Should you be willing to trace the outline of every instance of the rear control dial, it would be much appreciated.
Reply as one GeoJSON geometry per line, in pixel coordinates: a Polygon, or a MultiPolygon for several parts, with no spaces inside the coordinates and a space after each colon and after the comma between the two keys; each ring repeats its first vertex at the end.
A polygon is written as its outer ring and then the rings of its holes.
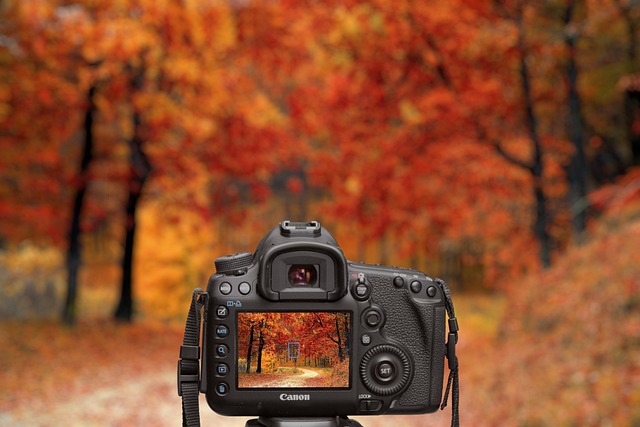
{"type": "Polygon", "coordinates": [[[384,344],[374,347],[366,352],[361,361],[359,370],[361,379],[366,388],[375,394],[382,396],[387,396],[399,393],[409,382],[412,368],[410,360],[404,351],[394,345],[384,344]]]}

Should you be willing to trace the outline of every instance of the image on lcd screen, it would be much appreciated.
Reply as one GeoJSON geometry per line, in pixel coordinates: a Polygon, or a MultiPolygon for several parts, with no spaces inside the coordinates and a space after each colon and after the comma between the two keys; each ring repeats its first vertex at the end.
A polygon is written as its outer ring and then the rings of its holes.
{"type": "Polygon", "coordinates": [[[350,312],[238,312],[237,320],[238,324],[237,349],[238,388],[321,388],[325,389],[350,388],[351,320],[350,312]]]}

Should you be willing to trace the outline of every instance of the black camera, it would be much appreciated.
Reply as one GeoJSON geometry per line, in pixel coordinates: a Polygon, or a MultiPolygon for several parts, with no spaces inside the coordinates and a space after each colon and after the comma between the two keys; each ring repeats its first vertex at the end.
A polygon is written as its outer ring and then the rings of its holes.
{"type": "Polygon", "coordinates": [[[284,221],[263,237],[254,254],[240,253],[215,259],[216,271],[209,280],[205,299],[200,299],[204,309],[203,341],[201,375],[189,376],[182,364],[198,359],[200,350],[191,345],[182,346],[178,377],[179,394],[189,380],[197,382],[214,412],[225,415],[257,415],[263,417],[315,417],[386,414],[414,414],[434,412],[441,406],[445,357],[457,369],[455,354],[457,327],[454,315],[449,311],[449,340],[446,331],[450,294],[445,283],[415,270],[347,261],[334,238],[317,221],[301,223],[284,221]]]}

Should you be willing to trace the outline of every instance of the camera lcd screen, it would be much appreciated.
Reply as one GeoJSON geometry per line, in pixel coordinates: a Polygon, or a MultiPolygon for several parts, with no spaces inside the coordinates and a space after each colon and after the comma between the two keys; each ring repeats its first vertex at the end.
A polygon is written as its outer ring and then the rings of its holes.
{"type": "Polygon", "coordinates": [[[346,311],[330,312],[317,312],[237,312],[237,382],[238,389],[289,389],[293,388],[334,389],[346,389],[350,387],[351,325],[351,313],[346,311]]]}

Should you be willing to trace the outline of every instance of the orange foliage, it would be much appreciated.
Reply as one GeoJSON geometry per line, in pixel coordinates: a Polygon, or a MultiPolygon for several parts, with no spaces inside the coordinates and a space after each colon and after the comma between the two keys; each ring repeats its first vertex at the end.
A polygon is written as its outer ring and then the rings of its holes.
{"type": "Polygon", "coordinates": [[[488,366],[478,387],[486,389],[486,399],[475,402],[490,407],[485,417],[487,425],[520,425],[524,424],[597,426],[607,424],[624,426],[635,425],[640,417],[640,395],[637,385],[640,381],[640,359],[636,356],[640,350],[640,269],[640,254],[637,243],[640,239],[640,204],[636,201],[621,212],[606,216],[600,221],[588,243],[573,248],[549,270],[531,276],[514,288],[508,299],[498,346],[499,362],[488,366]]]}

